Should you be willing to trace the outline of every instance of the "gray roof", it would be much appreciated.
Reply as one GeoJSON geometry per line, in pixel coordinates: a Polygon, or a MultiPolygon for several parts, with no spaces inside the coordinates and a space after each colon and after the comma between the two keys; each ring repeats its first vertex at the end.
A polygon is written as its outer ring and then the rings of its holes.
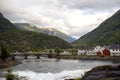
{"type": "Polygon", "coordinates": [[[120,49],[120,44],[113,44],[109,46],[109,49],[120,49]]]}

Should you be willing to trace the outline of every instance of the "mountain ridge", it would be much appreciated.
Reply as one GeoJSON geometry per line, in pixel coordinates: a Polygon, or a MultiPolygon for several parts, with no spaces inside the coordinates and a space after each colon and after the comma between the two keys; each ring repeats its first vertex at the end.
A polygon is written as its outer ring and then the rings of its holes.
{"type": "Polygon", "coordinates": [[[56,36],[70,43],[74,41],[76,39],[69,36],[64,33],[59,31],[59,30],[53,28],[47,27],[49,28],[38,28],[38,27],[33,25],[29,23],[14,23],[14,25],[18,28],[23,30],[34,31],[40,33],[44,33],[49,35],[56,36]]]}
{"type": "Polygon", "coordinates": [[[13,51],[17,50],[18,51],[31,51],[43,49],[56,48],[56,47],[63,48],[68,48],[73,47],[70,44],[63,40],[57,37],[48,35],[43,33],[39,33],[31,31],[26,31],[16,28],[14,24],[13,24],[7,19],[3,16],[0,16],[0,46],[4,44],[6,46],[10,47],[13,51]]]}
{"type": "Polygon", "coordinates": [[[117,12],[107,19],[100,24],[97,28],[90,32],[84,35],[74,42],[73,43],[74,46],[81,47],[81,46],[84,47],[92,47],[98,45],[104,45],[119,44],[120,42],[120,10],[117,11],[117,12]]]}

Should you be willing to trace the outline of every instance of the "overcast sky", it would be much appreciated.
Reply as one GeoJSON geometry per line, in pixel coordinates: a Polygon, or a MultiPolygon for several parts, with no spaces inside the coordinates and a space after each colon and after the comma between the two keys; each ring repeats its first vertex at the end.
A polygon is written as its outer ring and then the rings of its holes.
{"type": "Polygon", "coordinates": [[[13,22],[22,23],[20,22],[30,23],[38,26],[39,27],[51,27],[60,30],[60,31],[65,33],[76,38],[78,38],[83,35],[97,27],[103,21],[112,15],[118,10],[120,9],[120,0],[0,0],[0,12],[2,12],[4,16],[13,22]]]}

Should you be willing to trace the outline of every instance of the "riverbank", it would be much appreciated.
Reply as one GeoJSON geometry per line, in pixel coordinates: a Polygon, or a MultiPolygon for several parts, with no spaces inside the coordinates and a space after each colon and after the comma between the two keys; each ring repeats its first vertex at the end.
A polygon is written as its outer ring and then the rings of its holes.
{"type": "Polygon", "coordinates": [[[106,61],[119,62],[120,62],[120,56],[91,56],[77,55],[58,55],[60,56],[51,55],[50,58],[64,59],[68,59],[79,60],[93,60],[106,61]]]}
{"type": "Polygon", "coordinates": [[[91,55],[80,55],[76,54],[78,55],[64,54],[54,54],[56,53],[52,54],[48,54],[50,53],[45,54],[31,53],[33,54],[29,53],[30,54],[12,54],[11,56],[13,60],[17,59],[15,57],[17,56],[24,57],[24,59],[26,59],[30,56],[34,56],[35,58],[40,59],[40,57],[54,58],[59,59],[65,59],[78,60],[96,60],[103,61],[107,61],[120,62],[120,56],[109,56],[101,55],[103,56],[91,55]]]}
{"type": "Polygon", "coordinates": [[[13,66],[21,64],[21,62],[17,60],[12,60],[10,57],[5,60],[6,61],[0,60],[0,69],[8,68],[13,66]]]}

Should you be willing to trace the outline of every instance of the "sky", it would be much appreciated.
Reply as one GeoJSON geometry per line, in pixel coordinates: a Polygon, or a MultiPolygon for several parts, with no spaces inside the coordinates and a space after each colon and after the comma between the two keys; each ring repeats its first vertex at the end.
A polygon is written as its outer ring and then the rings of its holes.
{"type": "Polygon", "coordinates": [[[116,11],[120,9],[120,0],[0,0],[0,11],[4,16],[10,20],[15,23],[29,23],[37,26],[43,28],[47,28],[49,27],[54,28],[66,34],[75,38],[78,38],[91,31],[99,26],[101,22],[102,22],[109,17],[113,15],[116,11]]]}

